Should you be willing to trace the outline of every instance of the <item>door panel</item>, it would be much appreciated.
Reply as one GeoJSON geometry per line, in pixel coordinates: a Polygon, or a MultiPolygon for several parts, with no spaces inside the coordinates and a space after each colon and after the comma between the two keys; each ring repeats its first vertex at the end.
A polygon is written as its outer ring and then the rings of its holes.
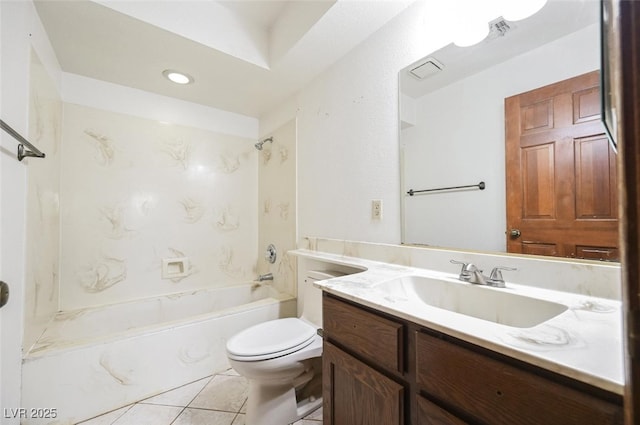
{"type": "Polygon", "coordinates": [[[542,131],[553,128],[553,104],[552,100],[546,100],[522,108],[522,134],[526,134],[538,131],[542,131]]]}
{"type": "Polygon", "coordinates": [[[508,236],[507,252],[609,260],[618,260],[617,182],[615,152],[610,147],[600,120],[599,72],[595,71],[505,99],[506,137],[506,161],[507,217],[508,229],[520,230],[519,236],[508,236]]]}
{"type": "Polygon", "coordinates": [[[573,94],[573,107],[574,119],[573,123],[576,124],[588,121],[600,119],[600,94],[599,87],[592,87],[587,89],[578,91],[573,94]]]}
{"type": "Polygon", "coordinates": [[[615,207],[613,203],[616,199],[615,193],[618,189],[615,185],[615,177],[610,174],[615,169],[615,165],[612,166],[613,156],[609,147],[609,141],[605,135],[578,139],[575,142],[576,202],[576,219],[610,219],[615,220],[614,211],[615,207]]]}
{"type": "Polygon", "coordinates": [[[555,197],[553,196],[555,183],[555,173],[554,144],[549,144],[545,145],[528,147],[522,150],[523,160],[523,196],[524,200],[523,219],[540,219],[544,218],[549,219],[555,218],[555,197]]]}
{"type": "Polygon", "coordinates": [[[553,256],[557,256],[558,250],[556,244],[529,242],[531,241],[522,241],[522,251],[521,253],[525,254],[536,255],[553,256]]]}
{"type": "Polygon", "coordinates": [[[605,260],[611,261],[620,257],[619,249],[615,247],[606,247],[584,246],[576,246],[577,257],[581,258],[595,260],[605,260]]]}

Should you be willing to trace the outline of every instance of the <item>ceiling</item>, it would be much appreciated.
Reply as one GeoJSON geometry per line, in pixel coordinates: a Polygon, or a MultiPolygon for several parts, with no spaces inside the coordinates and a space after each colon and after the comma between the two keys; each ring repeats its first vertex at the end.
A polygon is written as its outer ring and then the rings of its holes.
{"type": "Polygon", "coordinates": [[[125,1],[103,0],[35,0],[37,10],[63,71],[213,107],[254,117],[259,117],[292,95],[408,6],[413,0],[398,1],[292,0],[131,0],[125,1]],[[161,75],[164,69],[180,70],[194,77],[195,83],[183,86],[169,82],[161,75]]]}
{"type": "Polygon", "coordinates": [[[419,98],[433,91],[502,62],[520,54],[525,53],[552,41],[599,22],[599,2],[592,0],[548,0],[545,6],[536,14],[524,20],[508,23],[510,28],[502,37],[494,30],[481,42],[473,46],[461,48],[450,44],[429,55],[429,58],[436,59],[443,67],[441,71],[420,80],[410,75],[409,71],[427,61],[426,57],[400,71],[401,90],[403,94],[413,98],[419,98]]]}

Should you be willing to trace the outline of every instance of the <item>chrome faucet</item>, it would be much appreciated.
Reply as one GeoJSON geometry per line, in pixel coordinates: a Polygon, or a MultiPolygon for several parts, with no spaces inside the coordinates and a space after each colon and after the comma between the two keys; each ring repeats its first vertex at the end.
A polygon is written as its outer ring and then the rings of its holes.
{"type": "Polygon", "coordinates": [[[459,276],[459,280],[475,284],[484,285],[501,288],[505,288],[505,283],[501,271],[504,270],[513,271],[517,270],[516,268],[502,267],[495,267],[492,271],[489,277],[488,277],[483,274],[483,270],[480,269],[472,263],[467,263],[454,260],[450,260],[450,263],[462,265],[462,268],[459,276]]]}
{"type": "Polygon", "coordinates": [[[268,280],[273,280],[273,274],[271,273],[266,273],[268,274],[259,275],[257,280],[258,282],[262,282],[268,280]]]}
{"type": "Polygon", "coordinates": [[[501,266],[494,267],[487,282],[490,286],[493,286],[501,288],[505,288],[505,282],[502,275],[502,270],[509,271],[515,271],[518,269],[516,268],[507,267],[501,266]]]}
{"type": "Polygon", "coordinates": [[[459,276],[459,280],[467,282],[476,284],[487,285],[487,277],[482,274],[483,270],[480,269],[472,263],[467,263],[454,260],[450,260],[451,264],[456,264],[463,265],[459,276]]]}

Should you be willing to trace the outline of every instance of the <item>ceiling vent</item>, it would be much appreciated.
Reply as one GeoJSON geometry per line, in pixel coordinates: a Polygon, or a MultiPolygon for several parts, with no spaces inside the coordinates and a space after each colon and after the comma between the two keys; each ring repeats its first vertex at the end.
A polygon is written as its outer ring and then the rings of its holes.
{"type": "Polygon", "coordinates": [[[487,39],[490,40],[504,36],[507,32],[514,29],[513,23],[509,24],[503,17],[500,17],[490,22],[489,23],[490,30],[487,39]]]}
{"type": "Polygon", "coordinates": [[[409,70],[409,74],[415,78],[419,80],[426,78],[435,74],[441,71],[445,66],[433,57],[429,57],[411,69],[409,70]]]}

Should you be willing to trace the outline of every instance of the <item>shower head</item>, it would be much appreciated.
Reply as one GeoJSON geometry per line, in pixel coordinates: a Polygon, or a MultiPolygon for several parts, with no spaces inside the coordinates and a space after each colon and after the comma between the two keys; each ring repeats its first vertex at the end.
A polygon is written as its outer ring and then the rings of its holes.
{"type": "Polygon", "coordinates": [[[270,137],[258,142],[254,145],[257,150],[262,150],[263,148],[263,144],[267,142],[273,142],[273,137],[270,137]]]}

